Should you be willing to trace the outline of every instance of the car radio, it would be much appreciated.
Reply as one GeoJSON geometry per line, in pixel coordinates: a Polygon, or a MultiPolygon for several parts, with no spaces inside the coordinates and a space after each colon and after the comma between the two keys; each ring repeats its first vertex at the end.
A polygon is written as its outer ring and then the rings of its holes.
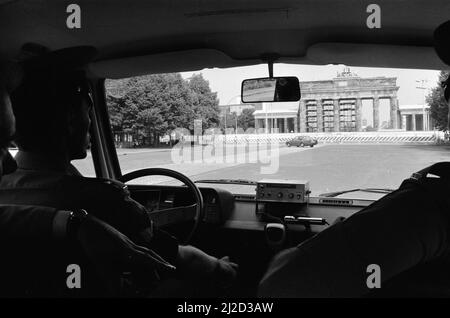
{"type": "Polygon", "coordinates": [[[264,179],[257,182],[256,195],[256,200],[260,202],[272,202],[295,203],[308,203],[309,195],[310,194],[309,183],[308,181],[296,180],[265,179],[264,179]]]}

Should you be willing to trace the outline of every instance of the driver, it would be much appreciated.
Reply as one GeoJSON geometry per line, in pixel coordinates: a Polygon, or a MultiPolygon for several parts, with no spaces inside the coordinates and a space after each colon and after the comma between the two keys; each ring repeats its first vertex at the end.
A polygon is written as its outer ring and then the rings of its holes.
{"type": "MultiPolygon", "coordinates": [[[[84,213],[82,222],[73,216],[74,211],[58,210],[54,208],[19,205],[0,205],[0,249],[2,253],[2,262],[0,262],[0,296],[10,297],[33,296],[73,296],[104,295],[109,292],[113,295],[120,295],[121,289],[120,276],[121,266],[128,268],[138,264],[165,271],[174,269],[144,247],[138,246],[117,230],[91,215],[84,213]],[[66,288],[66,266],[74,261],[78,264],[86,264],[87,257],[98,271],[92,278],[84,272],[82,279],[83,289],[79,291],[66,288]],[[30,271],[30,263],[34,269],[30,271]],[[100,278],[104,278],[104,286],[100,278]]],[[[13,63],[0,61],[0,177],[15,171],[17,166],[8,149],[15,130],[15,119],[12,111],[9,94],[20,80],[20,72],[13,63]]]]}
{"type": "MultiPolygon", "coordinates": [[[[87,46],[56,51],[32,58],[22,63],[24,74],[22,83],[11,95],[16,124],[15,142],[19,149],[16,159],[18,166],[17,171],[4,177],[0,184],[0,204],[28,204],[46,206],[62,209],[81,208],[118,229],[136,243],[153,250],[178,269],[176,278],[190,281],[190,286],[210,285],[212,281],[215,286],[228,286],[236,277],[237,265],[229,261],[228,257],[217,259],[192,246],[182,246],[170,235],[154,227],[144,207],[132,199],[125,185],[117,181],[84,177],[70,164],[72,160],[86,158],[89,144],[90,112],[92,105],[92,99],[84,67],[95,56],[95,49],[87,46]]],[[[177,296],[205,296],[202,291],[190,290],[194,295],[174,295],[177,296]]],[[[213,296],[212,292],[208,289],[208,296],[213,296]]]]}

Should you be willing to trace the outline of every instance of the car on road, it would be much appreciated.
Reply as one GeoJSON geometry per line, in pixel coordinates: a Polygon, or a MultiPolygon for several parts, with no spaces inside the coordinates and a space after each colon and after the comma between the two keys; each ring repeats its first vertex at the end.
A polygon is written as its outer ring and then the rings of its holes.
{"type": "Polygon", "coordinates": [[[300,147],[304,147],[306,146],[313,147],[318,144],[318,140],[315,138],[308,136],[297,136],[287,141],[286,144],[289,147],[293,146],[300,147]]]}

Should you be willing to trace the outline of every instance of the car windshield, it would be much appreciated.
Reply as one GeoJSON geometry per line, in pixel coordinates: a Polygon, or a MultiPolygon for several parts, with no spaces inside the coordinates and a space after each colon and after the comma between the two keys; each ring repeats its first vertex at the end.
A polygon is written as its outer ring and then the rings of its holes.
{"type": "MultiPolygon", "coordinates": [[[[444,114],[438,110],[442,105],[442,90],[438,82],[448,73],[432,70],[349,67],[341,65],[320,66],[276,64],[273,72],[278,76],[296,76],[300,79],[301,97],[299,102],[242,103],[240,93],[242,79],[267,76],[267,65],[260,65],[222,69],[208,69],[191,72],[150,75],[105,82],[109,115],[122,173],[149,167],[165,167],[182,172],[195,181],[213,182],[236,193],[254,192],[254,181],[271,178],[309,181],[312,195],[329,194],[375,199],[398,187],[402,180],[424,167],[438,161],[448,160],[447,134],[444,130],[444,114]]],[[[133,181],[148,184],[175,184],[173,180],[162,177],[152,177],[133,181]]]]}

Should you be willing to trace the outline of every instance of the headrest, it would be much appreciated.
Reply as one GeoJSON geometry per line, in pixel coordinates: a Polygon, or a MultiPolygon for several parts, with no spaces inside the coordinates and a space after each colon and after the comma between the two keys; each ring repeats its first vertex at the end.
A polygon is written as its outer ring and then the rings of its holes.
{"type": "Polygon", "coordinates": [[[437,54],[443,62],[447,64],[448,65],[450,65],[450,21],[447,21],[439,26],[435,31],[434,34],[434,46],[437,54]]]}
{"type": "Polygon", "coordinates": [[[10,173],[16,170],[17,166],[14,160],[7,149],[13,136],[15,127],[15,123],[14,116],[12,111],[8,93],[3,85],[0,89],[0,179],[2,174],[10,173]]]}
{"type": "MultiPolygon", "coordinates": [[[[434,34],[434,44],[435,50],[437,54],[442,61],[448,65],[450,65],[450,20],[440,25],[435,31],[434,34]]],[[[449,101],[450,95],[450,74],[449,77],[441,84],[444,89],[444,96],[447,102],[449,101]]]]}

